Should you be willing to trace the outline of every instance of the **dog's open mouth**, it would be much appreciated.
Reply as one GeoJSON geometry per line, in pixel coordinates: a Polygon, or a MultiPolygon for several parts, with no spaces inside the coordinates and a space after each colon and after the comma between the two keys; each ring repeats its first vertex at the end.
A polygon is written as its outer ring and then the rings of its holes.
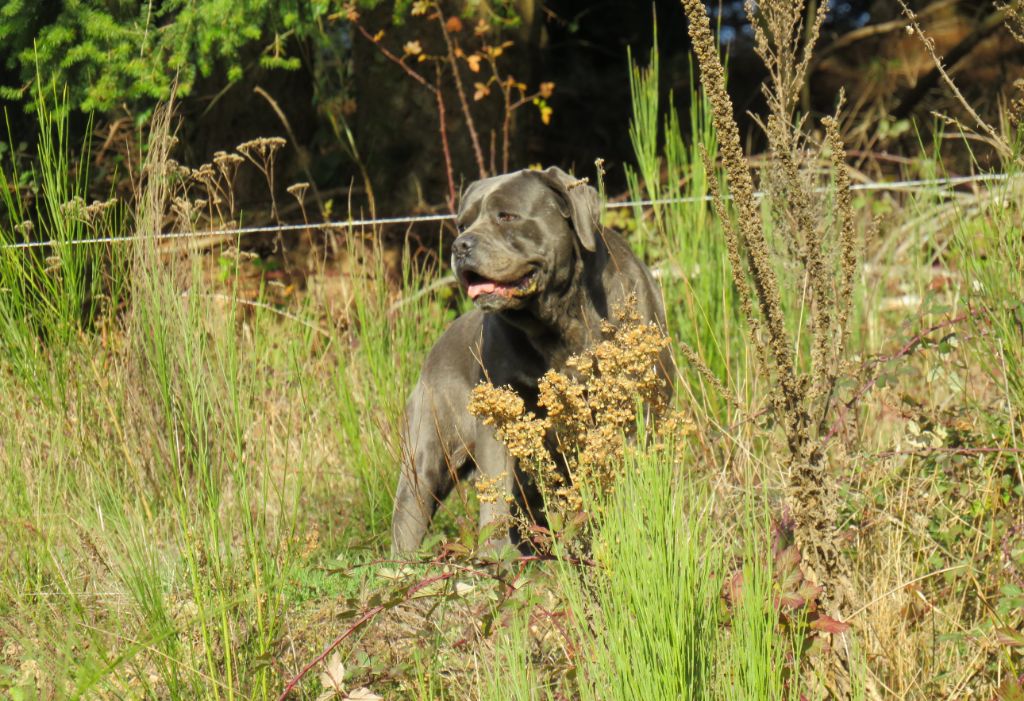
{"type": "Polygon", "coordinates": [[[481,296],[491,294],[506,298],[522,297],[531,294],[536,291],[537,277],[537,270],[535,269],[520,277],[510,281],[500,281],[487,278],[475,272],[469,271],[464,272],[462,276],[464,285],[470,299],[475,300],[481,296]]]}

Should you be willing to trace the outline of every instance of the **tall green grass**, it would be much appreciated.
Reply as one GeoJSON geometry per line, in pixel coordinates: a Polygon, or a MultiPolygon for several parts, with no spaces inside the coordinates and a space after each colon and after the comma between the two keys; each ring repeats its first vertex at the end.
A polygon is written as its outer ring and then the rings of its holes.
{"type": "Polygon", "coordinates": [[[77,150],[72,142],[66,91],[47,90],[37,80],[37,109],[36,159],[28,172],[21,172],[13,144],[15,140],[7,123],[8,162],[0,165],[0,204],[5,212],[0,224],[0,349],[12,369],[31,380],[44,401],[65,390],[65,372],[50,373],[37,363],[43,353],[58,357],[74,343],[79,332],[91,329],[100,312],[118,307],[127,284],[127,259],[123,248],[76,244],[85,237],[107,235],[120,226],[125,216],[124,207],[88,207],[89,177],[88,140],[77,150]],[[51,246],[29,250],[11,249],[10,244],[52,240],[51,246]]]}
{"type": "MultiPolygon", "coordinates": [[[[398,314],[389,311],[401,293],[421,284],[410,276],[389,287],[374,251],[352,242],[353,269],[369,273],[352,277],[352,309],[348,326],[327,326],[311,305],[285,315],[242,299],[234,284],[211,291],[210,260],[199,253],[168,259],[148,240],[123,247],[118,305],[100,306],[93,302],[109,282],[111,258],[102,248],[67,245],[97,227],[55,214],[64,196],[87,189],[70,155],[40,160],[36,177],[56,207],[38,215],[47,225],[38,235],[55,238],[63,273],[52,277],[45,254],[1,248],[3,283],[23,285],[13,294],[0,294],[0,392],[8,402],[0,417],[0,542],[5,561],[0,574],[0,640],[14,644],[20,668],[0,668],[0,690],[17,698],[275,699],[285,670],[276,660],[288,651],[286,626],[318,591],[303,584],[324,579],[319,568],[341,566],[386,552],[391,493],[398,478],[400,409],[424,354],[446,319],[447,311],[428,294],[412,298],[398,314]],[[60,377],[60,401],[39,402],[53,393],[53,377],[60,377]],[[369,544],[366,554],[344,549],[355,539],[369,544]],[[89,332],[102,323],[105,334],[89,332]]],[[[146,191],[139,194],[133,229],[126,217],[111,220],[104,234],[157,231],[170,195],[165,166],[168,138],[166,118],[154,122],[146,191]]],[[[12,221],[23,215],[11,198],[12,221]]]]}
{"type": "MultiPolygon", "coordinates": [[[[655,201],[649,209],[638,205],[632,210],[637,229],[631,241],[638,253],[652,263],[657,262],[669,320],[670,336],[691,347],[725,386],[737,387],[741,380],[743,328],[721,229],[704,198],[709,194],[708,177],[720,178],[719,173],[708,174],[701,154],[702,148],[712,163],[717,157],[717,141],[707,101],[696,88],[696,80],[691,71],[688,128],[685,132],[671,92],[663,101],[658,48],[655,42],[646,68],[631,60],[630,79],[632,110],[630,133],[637,168],[626,167],[631,199],[655,201]]],[[[698,372],[681,362],[696,395],[716,403],[721,400],[705,387],[698,372]]]]}
{"type": "Polygon", "coordinates": [[[679,470],[671,451],[630,452],[625,465],[625,477],[607,505],[589,505],[602,510],[594,545],[596,572],[579,574],[574,568],[563,566],[560,581],[567,596],[582,648],[589,651],[581,662],[581,694],[584,699],[707,699],[714,685],[714,653],[719,616],[718,606],[723,566],[721,543],[715,542],[709,496],[690,475],[679,470]]]}
{"type": "MultiPolygon", "coordinates": [[[[639,699],[798,699],[803,688],[799,670],[805,627],[781,625],[776,599],[778,593],[771,555],[771,515],[761,499],[744,498],[741,513],[730,514],[730,528],[721,529],[722,509],[692,453],[684,444],[676,447],[638,448],[627,453],[622,481],[607,501],[587,503],[587,511],[594,516],[593,565],[582,566],[575,560],[561,557],[554,566],[557,588],[564,600],[577,666],[574,688],[582,699],[613,701],[639,699]],[[733,601],[727,606],[723,595],[737,577],[742,579],[733,601]]],[[[493,664],[502,664],[500,672],[488,670],[481,688],[481,699],[543,699],[550,689],[530,657],[519,616],[498,636],[493,664]]]]}
{"type": "MultiPolygon", "coordinates": [[[[361,496],[355,521],[364,525],[371,534],[389,533],[396,477],[404,448],[400,441],[400,421],[407,398],[418,376],[426,350],[441,334],[451,314],[431,296],[425,295],[403,301],[393,294],[379,245],[354,239],[349,241],[347,254],[352,261],[361,261],[354,278],[350,326],[342,340],[350,349],[341,356],[333,374],[333,388],[337,400],[333,408],[335,415],[335,439],[337,450],[349,453],[351,467],[361,496]]],[[[402,268],[400,288],[414,294],[428,283],[428,279],[410,264],[402,268]]]]}
{"type": "MultiPolygon", "coordinates": [[[[1013,450],[1024,450],[1024,295],[1024,237],[1021,233],[1021,215],[1022,174],[1017,160],[1003,164],[1008,180],[994,184],[970,207],[957,207],[955,257],[961,265],[963,298],[977,338],[971,345],[976,361],[1002,390],[1003,400],[998,410],[1006,444],[1013,450]]],[[[1024,497],[1024,462],[1019,453],[1012,453],[1012,460],[1016,475],[1014,491],[1018,497],[1024,497]]]]}
{"type": "Polygon", "coordinates": [[[496,634],[495,653],[492,659],[486,660],[482,666],[479,693],[480,700],[495,701],[550,701],[556,697],[551,684],[543,678],[543,673],[532,657],[533,642],[531,638],[529,609],[510,618],[508,625],[496,634]]]}

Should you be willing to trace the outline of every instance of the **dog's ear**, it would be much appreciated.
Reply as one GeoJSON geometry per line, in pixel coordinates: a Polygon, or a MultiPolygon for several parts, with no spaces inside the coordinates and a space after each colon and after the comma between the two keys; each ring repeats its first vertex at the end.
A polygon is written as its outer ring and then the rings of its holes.
{"type": "Polygon", "coordinates": [[[583,180],[578,179],[557,167],[552,166],[542,171],[526,171],[536,173],[552,189],[559,194],[566,206],[563,212],[571,221],[581,245],[588,251],[592,252],[596,251],[596,236],[600,228],[600,206],[597,191],[583,180]]]}

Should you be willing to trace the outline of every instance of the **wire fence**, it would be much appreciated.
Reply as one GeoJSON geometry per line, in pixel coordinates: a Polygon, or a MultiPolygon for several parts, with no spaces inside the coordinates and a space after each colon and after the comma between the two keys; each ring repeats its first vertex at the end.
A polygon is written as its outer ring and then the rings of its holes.
{"type": "MultiPolygon", "coordinates": [[[[211,237],[234,237],[273,233],[288,233],[312,230],[344,230],[403,224],[437,223],[454,220],[455,214],[421,215],[346,220],[293,224],[279,224],[194,231],[159,232],[116,236],[86,237],[60,241],[56,240],[30,241],[2,244],[0,249],[32,249],[58,246],[124,243],[147,240],[172,240],[203,239],[211,237]]],[[[1006,174],[979,174],[979,175],[883,182],[871,182],[854,184],[850,190],[861,192],[866,191],[909,191],[920,190],[941,191],[963,185],[984,183],[1003,182],[1019,177],[1006,174]]],[[[634,200],[605,203],[605,209],[639,208],[674,204],[708,202],[713,198],[709,195],[673,198],[634,200]]],[[[755,197],[764,197],[764,192],[756,192],[755,197]]]]}

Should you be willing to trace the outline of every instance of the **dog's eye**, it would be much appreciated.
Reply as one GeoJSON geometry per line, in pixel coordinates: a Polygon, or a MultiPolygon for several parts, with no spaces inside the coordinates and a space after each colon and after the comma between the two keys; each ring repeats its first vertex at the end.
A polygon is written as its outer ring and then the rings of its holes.
{"type": "Polygon", "coordinates": [[[497,221],[504,223],[515,221],[519,219],[519,215],[513,213],[505,212],[499,212],[497,216],[497,221]]]}

